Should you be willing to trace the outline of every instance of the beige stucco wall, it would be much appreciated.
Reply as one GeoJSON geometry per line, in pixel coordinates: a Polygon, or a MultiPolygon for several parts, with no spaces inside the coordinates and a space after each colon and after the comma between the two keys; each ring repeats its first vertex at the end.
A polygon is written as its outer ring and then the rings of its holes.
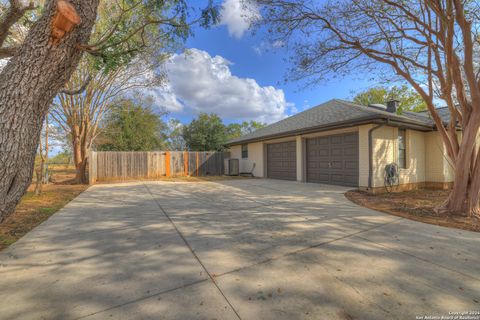
{"type": "Polygon", "coordinates": [[[297,181],[302,182],[304,181],[304,175],[305,165],[303,159],[304,159],[305,147],[304,139],[300,136],[296,136],[296,175],[297,181]]]}
{"type": "Polygon", "coordinates": [[[242,159],[241,145],[237,145],[230,147],[230,157],[234,159],[239,159],[240,172],[250,172],[253,163],[255,163],[255,168],[253,172],[254,176],[259,177],[264,177],[263,164],[263,145],[262,141],[257,143],[248,143],[248,159],[242,159]]]}
{"type": "MultiPolygon", "coordinates": [[[[401,184],[405,184],[425,182],[426,181],[425,176],[426,178],[425,169],[426,171],[425,162],[425,133],[423,132],[412,130],[406,130],[407,148],[406,152],[407,158],[407,169],[400,169],[400,173],[399,178],[401,184]]],[[[398,157],[398,150],[394,156],[398,157]]],[[[398,139],[396,147],[398,149],[398,139]]]]}
{"type": "Polygon", "coordinates": [[[248,146],[248,160],[249,160],[255,163],[255,168],[253,172],[253,173],[255,177],[265,177],[264,168],[264,143],[262,142],[258,142],[254,143],[249,143],[248,146]]]}
{"type": "Polygon", "coordinates": [[[237,145],[230,147],[230,157],[233,159],[241,159],[241,145],[237,145]]]}
{"type": "Polygon", "coordinates": [[[425,134],[426,167],[426,182],[453,182],[453,171],[451,166],[450,161],[447,156],[446,149],[443,143],[440,133],[436,132],[430,132],[425,134]]]}
{"type": "MultiPolygon", "coordinates": [[[[372,134],[373,150],[373,164],[372,187],[384,187],[384,174],[385,166],[393,162],[398,163],[398,128],[387,126],[376,129],[372,134]]],[[[400,184],[407,184],[425,182],[426,177],[425,166],[425,133],[413,130],[406,130],[407,156],[407,169],[400,169],[399,176],[400,184]]]]}

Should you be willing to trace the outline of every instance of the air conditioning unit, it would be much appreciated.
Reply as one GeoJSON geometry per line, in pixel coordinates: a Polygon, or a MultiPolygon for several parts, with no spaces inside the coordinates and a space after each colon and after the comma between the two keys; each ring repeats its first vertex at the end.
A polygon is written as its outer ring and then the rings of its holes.
{"type": "Polygon", "coordinates": [[[234,176],[238,176],[239,174],[239,159],[225,159],[224,168],[224,173],[225,175],[234,176]]]}

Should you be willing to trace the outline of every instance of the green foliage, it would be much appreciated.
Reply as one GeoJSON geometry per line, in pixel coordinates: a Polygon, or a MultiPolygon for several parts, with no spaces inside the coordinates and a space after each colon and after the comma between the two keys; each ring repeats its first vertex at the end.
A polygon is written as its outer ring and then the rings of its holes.
{"type": "Polygon", "coordinates": [[[166,137],[165,133],[166,125],[161,119],[161,115],[155,114],[149,106],[143,106],[140,104],[136,104],[131,100],[120,100],[112,106],[111,110],[106,120],[103,133],[97,142],[97,149],[101,151],[147,151],[164,149],[166,137]]]}
{"type": "Polygon", "coordinates": [[[227,128],[227,134],[228,140],[234,139],[253,132],[257,130],[266,126],[266,125],[267,124],[251,120],[250,122],[245,121],[241,123],[233,123],[228,125],[227,128]]]}
{"type": "Polygon", "coordinates": [[[225,149],[225,145],[227,142],[227,129],[218,115],[212,113],[212,114],[201,113],[198,118],[193,120],[189,125],[184,126],[183,135],[187,148],[192,151],[221,151],[225,149]]]}
{"type": "Polygon", "coordinates": [[[384,87],[375,87],[357,94],[353,99],[355,103],[363,105],[376,104],[385,104],[388,100],[395,99],[400,101],[398,112],[400,114],[404,111],[408,111],[419,112],[427,109],[426,103],[418,93],[409,87],[404,85],[405,86],[395,86],[390,88],[384,87]]]}
{"type": "Polygon", "coordinates": [[[140,55],[153,59],[165,60],[165,52],[174,52],[192,33],[191,25],[197,23],[204,27],[208,27],[218,22],[218,10],[210,1],[206,8],[202,10],[199,18],[195,20],[190,19],[191,14],[196,10],[185,0],[145,0],[141,1],[135,0],[125,0],[121,1],[102,1],[98,11],[97,19],[89,50],[95,59],[95,67],[99,70],[103,69],[107,72],[118,67],[129,63],[140,55]]]}

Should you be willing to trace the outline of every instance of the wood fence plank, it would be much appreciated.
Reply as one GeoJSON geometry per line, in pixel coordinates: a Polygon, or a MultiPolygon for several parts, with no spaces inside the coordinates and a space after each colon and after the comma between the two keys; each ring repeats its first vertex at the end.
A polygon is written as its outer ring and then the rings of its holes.
{"type": "Polygon", "coordinates": [[[161,178],[163,176],[193,176],[222,175],[224,154],[217,152],[198,152],[176,151],[134,152],[98,152],[92,151],[89,157],[89,183],[93,184],[99,181],[118,180],[149,179],[161,178]]]}

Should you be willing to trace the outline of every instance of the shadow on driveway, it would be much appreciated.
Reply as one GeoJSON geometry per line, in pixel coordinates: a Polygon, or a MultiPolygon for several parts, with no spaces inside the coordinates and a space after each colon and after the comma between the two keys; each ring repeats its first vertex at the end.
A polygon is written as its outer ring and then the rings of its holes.
{"type": "Polygon", "coordinates": [[[349,202],[343,195],[345,188],[262,179],[196,183],[150,182],[93,186],[44,223],[0,254],[0,319],[284,319],[412,319],[421,315],[446,315],[450,312],[480,310],[480,236],[476,233],[423,224],[366,209],[349,202]]]}

